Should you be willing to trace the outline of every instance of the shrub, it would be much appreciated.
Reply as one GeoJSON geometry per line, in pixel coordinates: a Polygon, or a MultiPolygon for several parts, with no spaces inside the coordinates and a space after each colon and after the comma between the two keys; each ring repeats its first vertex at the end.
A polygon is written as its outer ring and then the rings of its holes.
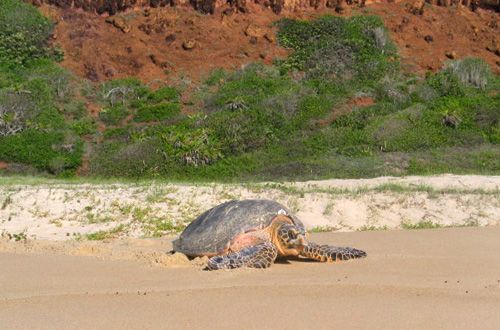
{"type": "Polygon", "coordinates": [[[210,72],[210,73],[204,82],[206,85],[211,86],[219,85],[220,83],[224,82],[228,75],[228,74],[225,70],[221,69],[215,69],[210,72]]]}
{"type": "Polygon", "coordinates": [[[109,81],[101,84],[97,96],[97,100],[105,105],[112,107],[119,104],[127,106],[141,98],[149,95],[150,89],[145,86],[136,78],[125,78],[123,79],[118,79],[109,81]]]}
{"type": "Polygon", "coordinates": [[[29,91],[0,90],[0,136],[7,136],[16,134],[27,128],[29,120],[36,116],[39,110],[34,105],[29,96],[29,91]]]}
{"type": "Polygon", "coordinates": [[[377,119],[370,124],[367,128],[371,133],[374,144],[383,151],[412,151],[423,150],[447,146],[471,146],[483,144],[487,140],[494,141],[494,127],[498,121],[499,114],[494,114],[494,109],[499,107],[499,103],[486,96],[466,97],[459,98],[447,96],[436,100],[426,106],[416,105],[405,110],[396,112],[377,119]],[[448,125],[445,120],[450,118],[454,120],[454,125],[448,125]]]}
{"type": "Polygon", "coordinates": [[[490,68],[482,59],[474,58],[466,58],[462,60],[452,61],[447,63],[444,70],[444,74],[449,74],[454,76],[463,84],[470,85],[474,87],[482,90],[486,89],[487,84],[491,78],[491,72],[490,68]]]}
{"type": "Polygon", "coordinates": [[[158,121],[162,121],[172,119],[180,114],[180,105],[177,103],[160,103],[160,104],[144,106],[138,109],[136,114],[133,119],[137,122],[158,121]]]}
{"type": "Polygon", "coordinates": [[[249,112],[239,111],[237,112],[223,111],[211,115],[207,120],[207,127],[211,130],[215,136],[222,144],[222,150],[225,155],[236,155],[258,149],[266,145],[273,137],[273,131],[275,128],[271,127],[270,123],[260,119],[258,112],[249,112]]]}
{"type": "Polygon", "coordinates": [[[231,110],[246,109],[254,107],[268,97],[297,89],[296,84],[289,78],[285,76],[281,76],[278,70],[272,67],[267,67],[257,64],[252,64],[232,74],[227,79],[210,99],[206,100],[206,108],[207,112],[226,109],[231,110]]]}
{"type": "Polygon", "coordinates": [[[81,156],[83,149],[83,145],[81,140],[77,138],[73,138],[61,132],[46,132],[30,129],[18,134],[0,138],[0,159],[10,162],[15,162],[32,165],[41,170],[48,170],[53,172],[57,163],[57,169],[76,169],[81,163],[81,156]]]}
{"type": "Polygon", "coordinates": [[[170,101],[177,101],[179,96],[179,94],[177,90],[171,87],[164,87],[150,93],[147,97],[148,101],[159,103],[157,102],[170,101]]]}
{"type": "Polygon", "coordinates": [[[412,129],[412,122],[415,121],[411,118],[421,116],[421,108],[411,108],[404,111],[396,113],[397,114],[387,116],[379,120],[372,124],[372,128],[367,130],[372,130],[371,137],[373,141],[381,150],[385,151],[396,148],[393,145],[393,141],[398,139],[410,129],[412,129]]]}
{"type": "Polygon", "coordinates": [[[25,65],[34,59],[46,57],[50,56],[53,52],[48,45],[49,39],[52,33],[53,25],[49,20],[41,15],[36,8],[19,0],[2,0],[0,3],[0,62],[16,65],[25,65]]]}
{"type": "Polygon", "coordinates": [[[212,164],[217,160],[222,157],[221,146],[216,137],[207,129],[202,128],[187,131],[171,130],[161,135],[162,149],[167,158],[171,158],[175,161],[181,164],[195,167],[212,164]]]}
{"type": "Polygon", "coordinates": [[[466,58],[466,59],[448,62],[443,70],[436,74],[431,76],[427,80],[427,84],[435,90],[442,96],[456,96],[456,97],[475,94],[477,92],[469,90],[472,89],[486,90],[493,79],[489,66],[482,59],[472,58],[466,58]]]}
{"type": "Polygon", "coordinates": [[[289,120],[296,117],[301,110],[301,104],[304,98],[308,96],[314,96],[318,94],[312,89],[305,86],[297,86],[297,88],[293,88],[288,91],[267,97],[261,102],[260,106],[267,110],[276,112],[283,115],[284,119],[289,120]]]}
{"type": "Polygon", "coordinates": [[[283,71],[297,70],[304,71],[308,77],[313,78],[333,79],[339,82],[354,80],[364,81],[365,84],[373,84],[385,74],[397,69],[396,54],[395,48],[389,38],[380,18],[372,16],[358,16],[347,19],[338,17],[326,16],[309,22],[284,19],[278,22],[278,40],[282,46],[293,49],[293,53],[280,65],[283,71]]]}
{"type": "Polygon", "coordinates": [[[440,146],[446,144],[445,128],[441,124],[439,116],[436,116],[434,112],[430,111],[426,111],[425,107],[419,106],[415,106],[377,119],[370,123],[367,129],[371,133],[372,143],[379,149],[383,151],[407,151],[427,149],[440,146]]]}
{"type": "Polygon", "coordinates": [[[378,84],[375,88],[375,94],[377,101],[383,101],[392,103],[396,104],[401,107],[404,104],[410,101],[410,94],[408,91],[408,83],[398,76],[395,77],[387,75],[380,80],[378,84]]]}
{"type": "Polygon", "coordinates": [[[110,81],[102,84],[96,100],[105,106],[105,110],[100,113],[100,119],[108,125],[117,125],[130,114],[135,113],[134,121],[138,122],[157,121],[162,121],[172,119],[178,116],[180,113],[179,94],[177,90],[171,87],[164,87],[154,91],[134,78],[127,78],[110,81]]]}
{"type": "Polygon", "coordinates": [[[138,141],[127,144],[120,142],[106,142],[98,146],[90,158],[90,173],[94,175],[113,177],[131,177],[150,176],[158,173],[158,168],[166,161],[158,151],[160,147],[158,140],[147,140],[145,141],[138,141]]]}
{"type": "Polygon", "coordinates": [[[130,137],[130,132],[129,132],[131,128],[130,126],[124,126],[126,127],[107,128],[105,132],[104,133],[104,138],[107,139],[121,139],[125,141],[127,141],[130,137]]]}
{"type": "Polygon", "coordinates": [[[99,114],[99,118],[107,125],[117,125],[130,114],[130,113],[127,108],[121,104],[118,104],[111,107],[103,109],[99,114]]]}
{"type": "Polygon", "coordinates": [[[73,88],[77,83],[68,72],[58,67],[48,59],[29,60],[24,66],[0,66],[0,73],[2,84],[0,88],[0,131],[4,133],[0,140],[0,159],[16,164],[16,172],[24,169],[31,174],[33,167],[40,171],[45,171],[58,175],[72,175],[80,164],[83,151],[83,143],[78,135],[91,133],[96,130],[86,112],[79,102],[75,102],[73,88]],[[12,132],[13,126],[18,128],[12,132]],[[11,133],[5,134],[9,129],[11,133]]]}
{"type": "Polygon", "coordinates": [[[96,124],[88,115],[84,105],[89,101],[99,103],[104,109],[98,119],[107,125],[102,138],[90,151],[90,172],[94,175],[121,177],[164,176],[173,179],[220,180],[346,177],[457,170],[472,171],[476,168],[486,172],[498,168],[496,144],[500,139],[498,78],[491,75],[481,62],[471,60],[449,63],[442,72],[429,76],[425,81],[400,75],[395,50],[380,19],[372,17],[339,18],[327,16],[310,22],[283,20],[278,23],[280,44],[293,49],[292,55],[275,66],[253,64],[235,72],[213,71],[191,104],[203,103],[203,111],[195,115],[182,116],[179,91],[169,86],[153,90],[136,79],[119,79],[84,89],[86,100],[77,101],[82,84],[47,59],[31,60],[21,67],[0,66],[0,131],[8,131],[7,124],[21,125],[21,129],[0,138],[0,159],[15,164],[13,168],[35,169],[61,175],[74,172],[81,162],[83,146],[80,136],[95,133],[95,138],[100,137],[96,124]],[[376,99],[376,104],[364,107],[345,101],[360,95],[368,95],[376,99]],[[461,149],[450,156],[444,153],[461,149]]]}
{"type": "Polygon", "coordinates": [[[84,135],[88,135],[92,134],[96,132],[97,125],[93,119],[88,117],[85,117],[78,120],[71,122],[70,126],[73,131],[78,135],[82,136],[84,135]]]}

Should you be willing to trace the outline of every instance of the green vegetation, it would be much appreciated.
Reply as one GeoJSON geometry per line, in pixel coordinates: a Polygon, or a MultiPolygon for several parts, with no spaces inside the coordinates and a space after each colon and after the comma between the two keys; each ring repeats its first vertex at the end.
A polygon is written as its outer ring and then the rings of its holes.
{"type": "Polygon", "coordinates": [[[155,91],[145,86],[138,79],[121,79],[102,84],[99,90],[93,91],[98,98],[96,101],[102,105],[103,109],[100,113],[100,118],[106,125],[117,126],[132,114],[135,122],[153,122],[169,120],[174,118],[180,114],[180,106],[178,102],[178,93],[175,89],[168,87],[161,88],[155,91]]]}
{"type": "Polygon", "coordinates": [[[12,240],[16,242],[26,242],[27,240],[28,239],[26,230],[25,230],[21,232],[12,234],[4,230],[3,230],[1,234],[0,233],[0,238],[4,238],[8,240],[12,240]]]}
{"type": "Polygon", "coordinates": [[[76,82],[72,76],[47,60],[34,60],[25,66],[13,67],[0,67],[0,159],[12,163],[21,165],[10,168],[15,172],[17,168],[23,174],[29,168],[58,175],[72,175],[80,165],[83,149],[82,135],[93,133],[95,125],[85,112],[78,111],[78,107],[74,99],[76,82]]]}
{"type": "Polygon", "coordinates": [[[126,229],[125,225],[121,224],[116,227],[106,231],[104,230],[98,231],[84,235],[89,240],[102,240],[115,238],[126,229]]]}
{"type": "Polygon", "coordinates": [[[186,225],[185,224],[181,225],[177,225],[174,221],[167,219],[162,219],[153,217],[152,219],[148,219],[148,221],[144,223],[144,228],[143,228],[146,237],[161,237],[172,232],[177,233],[181,232],[185,229],[186,225]]]}
{"type": "Polygon", "coordinates": [[[317,226],[312,228],[307,232],[314,233],[329,232],[338,231],[340,228],[332,226],[317,226]]]}
{"type": "Polygon", "coordinates": [[[388,226],[386,225],[382,226],[372,225],[364,225],[357,229],[357,231],[379,231],[388,230],[388,226]]]}
{"type": "Polygon", "coordinates": [[[5,0],[0,3],[0,159],[13,164],[10,168],[11,172],[27,173],[40,171],[63,176],[72,175],[80,165],[83,151],[83,143],[80,136],[94,131],[94,125],[87,115],[86,110],[75,100],[77,96],[75,90],[77,83],[71,74],[57,66],[53,61],[56,51],[48,44],[54,25],[33,7],[17,0],[5,0]]]}
{"type": "MultiPolygon", "coordinates": [[[[19,25],[41,32],[32,35],[36,51],[18,47],[6,51],[0,38],[0,59],[9,64],[0,67],[0,160],[15,164],[18,173],[43,172],[71,176],[82,163],[84,139],[95,142],[88,151],[90,175],[99,177],[160,178],[182,181],[219,181],[309,179],[332,177],[370,177],[384,175],[455,173],[500,173],[500,112],[500,81],[480,59],[466,59],[449,62],[441,72],[421,78],[400,73],[397,51],[379,17],[357,16],[350,18],[326,16],[310,21],[282,20],[277,23],[279,44],[291,49],[290,55],[271,66],[252,64],[233,72],[216,70],[198,87],[190,90],[191,104],[201,105],[196,114],[187,116],[182,110],[181,92],[169,86],[153,89],[133,77],[87,86],[56,66],[50,58],[53,52],[47,43],[51,32],[51,24],[31,7],[16,0],[9,0],[0,6],[4,10],[16,5],[19,25]],[[85,108],[90,102],[101,109],[98,118],[91,118],[85,108]],[[22,52],[22,64],[12,67],[13,51],[22,52]],[[366,106],[356,106],[358,98],[373,100],[366,106]]],[[[0,15],[0,25],[11,21],[10,17],[0,15]]]]}
{"type": "Polygon", "coordinates": [[[401,224],[401,228],[408,230],[423,229],[431,229],[440,228],[443,226],[441,225],[428,220],[424,221],[421,221],[417,223],[412,223],[408,221],[402,221],[401,224]]]}
{"type": "Polygon", "coordinates": [[[401,221],[401,228],[407,230],[430,229],[444,228],[463,227],[475,227],[479,226],[478,220],[472,219],[464,222],[465,223],[456,224],[444,225],[427,220],[422,220],[416,223],[413,223],[407,220],[401,221]]]}
{"type": "Polygon", "coordinates": [[[362,86],[372,83],[377,83],[379,79],[398,70],[398,66],[396,49],[390,40],[381,19],[375,16],[355,16],[348,19],[330,16],[325,16],[312,21],[299,21],[288,19],[281,20],[278,24],[279,29],[278,36],[280,43],[285,47],[295,50],[281,65],[282,70],[297,70],[305,72],[307,77],[320,80],[318,83],[330,83],[334,80],[336,84],[350,82],[350,87],[357,83],[362,86]]]}
{"type": "Polygon", "coordinates": [[[56,59],[60,59],[62,55],[59,50],[56,50],[48,46],[48,42],[51,36],[53,27],[53,23],[43,16],[32,6],[18,0],[3,0],[0,4],[0,63],[14,66],[25,65],[35,59],[52,57],[56,59]]]}

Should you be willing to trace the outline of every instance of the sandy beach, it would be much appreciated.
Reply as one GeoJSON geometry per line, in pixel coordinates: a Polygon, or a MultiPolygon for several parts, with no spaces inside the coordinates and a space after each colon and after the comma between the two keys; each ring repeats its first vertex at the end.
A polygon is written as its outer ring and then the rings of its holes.
{"type": "MultiPolygon", "coordinates": [[[[20,253],[0,252],[0,319],[3,329],[133,329],[177,329],[181,328],[198,329],[271,329],[308,328],[329,329],[342,327],[352,329],[498,329],[500,296],[500,227],[483,228],[453,228],[426,230],[312,234],[312,239],[318,242],[359,247],[368,251],[369,258],[333,264],[298,261],[279,262],[266,270],[246,270],[207,272],[196,266],[154,267],[135,261],[31,252],[20,253]]],[[[150,243],[169,249],[169,239],[158,239],[150,243]]]]}
{"type": "Polygon", "coordinates": [[[224,185],[182,185],[162,184],[140,185],[110,184],[0,184],[0,325],[1,329],[277,329],[303,328],[330,329],[336,328],[361,329],[497,329],[500,322],[500,203],[499,195],[500,177],[474,176],[440,176],[434,177],[384,178],[365,180],[342,180],[238,186],[224,185]],[[231,198],[274,198],[295,211],[310,230],[310,239],[315,242],[354,247],[367,251],[368,258],[331,264],[294,260],[280,260],[267,270],[203,271],[203,259],[188,260],[184,255],[169,254],[175,234],[148,235],[149,218],[193,220],[199,211],[231,198]],[[89,233],[119,225],[126,228],[115,236],[95,241],[86,238],[89,233]],[[402,230],[418,227],[423,221],[436,229],[402,230]],[[128,213],[122,211],[134,202],[142,207],[128,213]],[[91,221],[104,214],[106,221],[91,221]]]}

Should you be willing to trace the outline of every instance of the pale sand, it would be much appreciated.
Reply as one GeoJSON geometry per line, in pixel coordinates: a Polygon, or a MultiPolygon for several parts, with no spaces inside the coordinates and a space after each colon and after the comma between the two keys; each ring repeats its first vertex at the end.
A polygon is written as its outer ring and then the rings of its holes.
{"type": "Polygon", "coordinates": [[[429,177],[381,178],[362,180],[336,180],[275,184],[234,185],[130,184],[74,184],[0,185],[0,287],[0,329],[50,329],[95,328],[114,329],[241,328],[245,329],[290,328],[444,329],[498,329],[500,324],[500,226],[500,176],[463,176],[445,175],[429,177]],[[281,202],[298,215],[308,228],[326,226],[340,232],[311,234],[313,241],[365,249],[369,258],[334,264],[297,261],[279,262],[267,270],[202,271],[204,259],[189,261],[184,255],[169,255],[173,234],[160,239],[137,239],[149,233],[150,219],[166,219],[175,224],[187,223],[209,207],[234,198],[269,198],[281,202]],[[479,226],[484,228],[453,228],[407,231],[396,230],[352,232],[369,228],[400,228],[402,221],[414,223],[425,221],[444,226],[479,226]],[[91,232],[113,228],[121,224],[125,225],[119,239],[94,242],[72,239],[91,232]],[[12,235],[26,233],[28,241],[15,242],[12,235]]]}
{"type": "Polygon", "coordinates": [[[30,238],[54,240],[65,240],[101,230],[110,230],[120,225],[125,226],[120,236],[133,237],[152,236],[148,222],[157,219],[166,220],[175,225],[187,224],[204,211],[220,203],[233,199],[260,198],[273,199],[285,205],[304,222],[307,228],[324,227],[339,231],[349,231],[378,228],[395,229],[400,228],[402,220],[409,223],[430,222],[445,226],[470,225],[483,226],[500,224],[500,176],[474,176],[440,175],[442,176],[396,178],[390,177],[356,180],[331,180],[275,184],[229,185],[225,184],[191,185],[158,183],[132,184],[63,184],[3,185],[0,177],[0,232],[15,234],[23,232],[30,238]]]}
{"type": "Polygon", "coordinates": [[[207,272],[196,266],[172,267],[152,267],[119,254],[128,246],[131,250],[162,253],[170,248],[170,239],[116,241],[95,244],[118,254],[93,252],[88,254],[101,256],[104,260],[92,257],[62,255],[57,246],[90,244],[85,242],[42,242],[28,243],[29,253],[24,243],[4,242],[0,255],[0,329],[230,329],[335,329],[498,329],[500,322],[500,227],[454,228],[427,230],[311,234],[311,239],[318,242],[358,247],[368,252],[368,258],[334,264],[297,261],[277,263],[267,270],[246,270],[207,272]]]}

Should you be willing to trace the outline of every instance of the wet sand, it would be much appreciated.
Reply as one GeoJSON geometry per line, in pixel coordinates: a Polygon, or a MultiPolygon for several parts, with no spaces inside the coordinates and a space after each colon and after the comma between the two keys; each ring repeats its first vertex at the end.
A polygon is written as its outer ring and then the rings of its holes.
{"type": "MultiPolygon", "coordinates": [[[[67,255],[43,249],[4,249],[0,253],[0,324],[2,329],[58,329],[97,328],[116,329],[241,328],[245,329],[298,328],[332,329],[341,327],[351,329],[498,329],[500,322],[500,227],[454,228],[427,230],[311,234],[311,239],[317,242],[351,246],[367,250],[369,258],[334,264],[325,264],[295,260],[278,262],[269,269],[207,272],[191,265],[152,266],[134,259],[67,255]]],[[[147,243],[148,249],[154,249],[155,243],[162,252],[171,245],[166,238],[147,243]]],[[[121,242],[97,243],[113,247],[121,242]]],[[[50,244],[67,244],[61,241],[50,244]]]]}

